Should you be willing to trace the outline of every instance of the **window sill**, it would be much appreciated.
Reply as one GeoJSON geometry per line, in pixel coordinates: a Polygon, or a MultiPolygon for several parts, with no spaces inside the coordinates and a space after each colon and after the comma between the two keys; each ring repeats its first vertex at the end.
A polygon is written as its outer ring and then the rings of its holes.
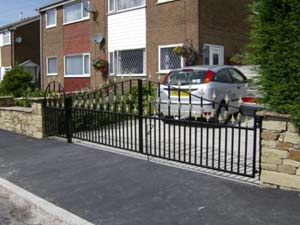
{"type": "Polygon", "coordinates": [[[57,73],[53,74],[55,73],[51,74],[47,74],[47,76],[57,76],[59,74],[57,73]]]}
{"type": "Polygon", "coordinates": [[[90,78],[90,75],[64,75],[64,78],[90,78]]]}
{"type": "Polygon", "coordinates": [[[167,3],[178,1],[176,0],[166,0],[162,1],[158,1],[157,0],[156,5],[166,4],[167,3]]]}
{"type": "Polygon", "coordinates": [[[73,21],[69,22],[63,23],[63,25],[67,25],[80,22],[86,21],[90,20],[90,17],[86,18],[85,18],[73,21]]]}
{"type": "Polygon", "coordinates": [[[165,75],[171,72],[173,70],[168,70],[170,71],[159,71],[155,74],[160,74],[165,75]]]}
{"type": "Polygon", "coordinates": [[[112,77],[116,76],[117,77],[145,77],[148,75],[144,74],[111,74],[108,76],[112,77]]]}
{"type": "Polygon", "coordinates": [[[10,43],[6,43],[8,44],[3,43],[3,46],[10,46],[12,44],[10,43]]]}
{"type": "Polygon", "coordinates": [[[54,24],[56,25],[46,26],[46,30],[49,29],[54,28],[58,25],[54,24]]]}

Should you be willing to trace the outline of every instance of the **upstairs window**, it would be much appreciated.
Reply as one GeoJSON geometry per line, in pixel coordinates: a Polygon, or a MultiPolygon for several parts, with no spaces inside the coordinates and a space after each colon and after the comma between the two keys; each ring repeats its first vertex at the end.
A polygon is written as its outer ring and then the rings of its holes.
{"type": "Polygon", "coordinates": [[[11,35],[10,31],[6,31],[8,32],[4,32],[3,35],[3,45],[10,45],[11,43],[11,35]]]}
{"type": "Polygon", "coordinates": [[[108,0],[108,10],[110,13],[117,12],[134,8],[145,6],[146,2],[145,0],[108,0]]]}
{"type": "Polygon", "coordinates": [[[76,3],[65,6],[64,7],[64,22],[65,24],[74,22],[86,19],[90,18],[89,17],[89,13],[85,10],[89,2],[88,0],[84,0],[82,1],[76,2],[76,3]]]}
{"type": "Polygon", "coordinates": [[[56,25],[56,9],[53,9],[46,12],[46,28],[48,28],[55,27],[56,25]]]}

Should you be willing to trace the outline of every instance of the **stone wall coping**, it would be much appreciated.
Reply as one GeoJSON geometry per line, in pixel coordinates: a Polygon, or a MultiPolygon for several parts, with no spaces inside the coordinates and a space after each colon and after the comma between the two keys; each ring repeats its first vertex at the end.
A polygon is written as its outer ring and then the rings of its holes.
{"type": "MultiPolygon", "coordinates": [[[[26,98],[29,100],[32,102],[40,103],[44,101],[44,97],[32,97],[30,98],[26,98]]],[[[19,100],[26,99],[24,97],[19,97],[21,98],[16,98],[14,99],[19,100]]]]}
{"type": "Polygon", "coordinates": [[[0,99],[13,99],[15,97],[11,96],[0,96],[0,99]]]}
{"type": "Polygon", "coordinates": [[[16,106],[12,107],[0,107],[0,111],[2,110],[7,111],[22,112],[26,113],[30,113],[34,110],[31,108],[25,107],[21,107],[16,106]]]}
{"type": "Polygon", "coordinates": [[[283,114],[267,110],[265,110],[257,112],[257,116],[259,116],[263,117],[267,119],[268,118],[276,118],[280,119],[289,120],[291,119],[291,115],[287,114],[283,114]]]}

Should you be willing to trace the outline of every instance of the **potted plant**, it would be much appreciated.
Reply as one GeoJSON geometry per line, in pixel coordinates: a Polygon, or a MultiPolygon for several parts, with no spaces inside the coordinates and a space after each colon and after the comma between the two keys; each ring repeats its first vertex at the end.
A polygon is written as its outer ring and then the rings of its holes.
{"type": "Polygon", "coordinates": [[[185,66],[192,66],[196,64],[197,58],[197,53],[193,46],[192,40],[186,40],[183,46],[178,46],[173,49],[174,53],[183,57],[185,62],[185,66]]]}
{"type": "Polygon", "coordinates": [[[101,72],[106,75],[107,75],[108,71],[108,64],[107,60],[101,58],[97,58],[97,59],[93,61],[93,65],[96,70],[101,72]]]}

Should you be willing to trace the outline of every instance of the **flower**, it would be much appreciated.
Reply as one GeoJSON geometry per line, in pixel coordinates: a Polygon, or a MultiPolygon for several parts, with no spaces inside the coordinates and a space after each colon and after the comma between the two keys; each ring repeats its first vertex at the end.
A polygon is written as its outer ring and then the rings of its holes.
{"type": "Polygon", "coordinates": [[[197,58],[197,53],[193,46],[192,40],[186,40],[186,41],[183,46],[178,46],[173,49],[174,53],[178,55],[183,56],[185,59],[186,66],[190,66],[195,65],[197,58]]]}
{"type": "Polygon", "coordinates": [[[97,58],[97,59],[93,61],[93,65],[96,70],[100,71],[104,74],[107,74],[108,70],[108,63],[105,59],[99,58],[97,58]]]}

